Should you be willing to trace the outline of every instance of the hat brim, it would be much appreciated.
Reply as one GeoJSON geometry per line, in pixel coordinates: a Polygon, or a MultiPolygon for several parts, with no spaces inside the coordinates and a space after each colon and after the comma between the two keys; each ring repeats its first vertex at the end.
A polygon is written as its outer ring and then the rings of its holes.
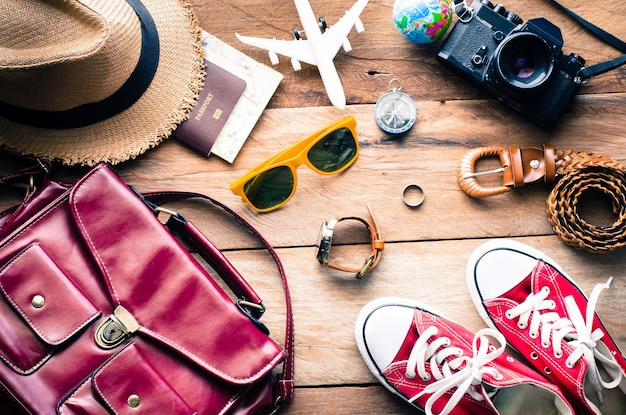
{"type": "Polygon", "coordinates": [[[0,144],[20,153],[32,155],[70,165],[83,165],[92,166],[102,161],[115,164],[134,158],[159,144],[170,135],[177,126],[189,116],[204,82],[204,51],[201,44],[201,30],[189,3],[185,0],[141,0],[153,18],[158,32],[161,49],[157,71],[149,87],[139,100],[123,112],[105,120],[85,127],[66,129],[48,129],[31,127],[10,121],[0,116],[0,144]]]}

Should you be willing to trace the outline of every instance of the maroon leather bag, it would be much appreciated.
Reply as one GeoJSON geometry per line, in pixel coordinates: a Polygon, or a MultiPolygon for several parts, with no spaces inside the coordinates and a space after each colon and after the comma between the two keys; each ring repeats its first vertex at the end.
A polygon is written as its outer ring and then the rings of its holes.
{"type": "Polygon", "coordinates": [[[73,185],[48,181],[25,201],[0,215],[0,385],[4,392],[2,408],[9,404],[31,414],[95,415],[104,414],[244,414],[269,413],[291,398],[293,391],[293,328],[287,283],[279,258],[268,242],[246,221],[223,204],[197,193],[163,192],[141,195],[125,184],[110,167],[101,163],[73,185]],[[287,325],[284,348],[272,339],[259,319],[264,309],[260,298],[219,250],[196,227],[179,214],[173,214],[164,226],[156,215],[162,202],[199,197],[225,210],[263,242],[275,260],[283,281],[287,303],[287,325]],[[179,239],[191,244],[225,282],[239,300],[234,302],[198,261],[188,252],[179,239]]]}

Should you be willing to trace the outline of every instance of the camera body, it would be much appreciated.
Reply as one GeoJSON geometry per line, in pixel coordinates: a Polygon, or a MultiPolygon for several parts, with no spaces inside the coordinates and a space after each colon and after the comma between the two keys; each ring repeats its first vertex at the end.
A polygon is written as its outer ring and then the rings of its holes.
{"type": "Polygon", "coordinates": [[[578,74],[585,64],[585,59],[574,53],[564,57],[562,50],[563,39],[559,28],[544,18],[532,19],[525,23],[519,16],[507,10],[501,5],[494,5],[487,0],[475,0],[470,6],[470,13],[461,16],[443,43],[438,54],[439,58],[486,88],[499,99],[544,129],[553,127],[581,85],[582,80],[578,74]]]}

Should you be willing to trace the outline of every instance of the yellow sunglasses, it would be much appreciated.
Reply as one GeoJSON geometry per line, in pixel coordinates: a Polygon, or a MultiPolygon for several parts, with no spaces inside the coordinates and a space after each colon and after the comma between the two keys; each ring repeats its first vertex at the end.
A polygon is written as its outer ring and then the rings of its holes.
{"type": "Polygon", "coordinates": [[[230,188],[233,193],[241,196],[243,200],[258,212],[267,212],[278,208],[285,204],[293,195],[297,186],[297,179],[296,170],[300,165],[305,164],[314,171],[323,175],[330,175],[340,173],[352,165],[356,159],[359,151],[359,145],[356,136],[356,119],[352,116],[347,116],[342,119],[284,150],[260,164],[231,184],[230,188]]]}

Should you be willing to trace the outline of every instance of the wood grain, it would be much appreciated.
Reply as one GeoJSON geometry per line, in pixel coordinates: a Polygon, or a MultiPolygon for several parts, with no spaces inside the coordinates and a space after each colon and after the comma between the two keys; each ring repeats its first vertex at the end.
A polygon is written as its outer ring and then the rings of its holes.
{"type": "MultiPolygon", "coordinates": [[[[405,40],[395,28],[392,17],[393,0],[370,1],[361,16],[366,31],[358,35],[353,31],[350,39],[353,49],[348,53],[340,52],[336,59],[336,66],[346,90],[347,101],[351,104],[374,103],[381,94],[386,91],[390,78],[399,77],[404,81],[405,90],[417,99],[435,100],[469,99],[486,96],[475,87],[439,63],[436,58],[439,43],[428,45],[416,45],[405,40]]],[[[200,22],[205,29],[258,60],[270,64],[266,51],[240,43],[233,34],[291,39],[291,27],[301,27],[293,3],[276,0],[260,0],[251,4],[243,0],[228,0],[221,2],[206,2],[195,0],[194,5],[200,22]]],[[[513,11],[525,20],[538,17],[545,17],[562,29],[566,53],[575,52],[584,57],[588,63],[596,63],[618,55],[614,49],[598,40],[574,23],[546,0],[517,1],[504,2],[508,10],[513,11]]],[[[330,105],[315,67],[303,66],[302,72],[294,72],[288,59],[282,59],[276,68],[286,76],[270,105],[273,108],[291,108],[330,105]]],[[[563,0],[563,4],[621,39],[626,39],[626,28],[618,16],[624,16],[626,5],[616,2],[603,4],[563,0]]],[[[596,78],[582,89],[581,93],[616,92],[615,85],[625,82],[625,71],[619,70],[596,78]]],[[[325,17],[328,22],[335,22],[351,5],[352,1],[310,0],[314,12],[325,17]]]]}
{"type": "MultiPolygon", "coordinates": [[[[595,285],[614,277],[611,289],[602,293],[597,311],[623,351],[626,346],[626,256],[622,250],[598,256],[567,247],[553,232],[546,216],[546,200],[552,186],[542,183],[483,200],[473,199],[464,194],[455,179],[460,160],[467,151],[479,146],[539,146],[552,143],[557,149],[576,149],[596,152],[626,163],[626,67],[594,78],[582,87],[556,128],[548,132],[535,126],[436,60],[439,43],[419,46],[406,41],[395,29],[392,19],[393,0],[370,0],[361,17],[367,31],[350,35],[353,51],[338,53],[335,63],[345,88],[348,105],[343,112],[331,107],[315,67],[303,65],[303,70],[295,73],[285,58],[275,68],[285,77],[233,165],[214,157],[205,158],[172,139],[135,160],[114,167],[127,182],[142,191],[172,189],[204,192],[227,204],[248,219],[278,249],[291,285],[296,331],[296,399],[284,409],[285,414],[325,413],[346,414],[408,414],[416,411],[381,387],[360,358],[354,340],[354,321],[362,305],[380,296],[407,296],[429,304],[473,331],[484,326],[470,299],[465,280],[466,259],[480,243],[493,238],[513,238],[539,248],[559,263],[588,295],[595,285]],[[293,199],[281,209],[267,214],[257,214],[230,192],[229,184],[261,161],[347,114],[356,116],[360,153],[357,162],[341,175],[322,177],[302,166],[298,171],[298,189],[293,199]],[[314,247],[321,222],[337,216],[368,216],[365,201],[372,206],[387,244],[380,265],[360,282],[348,274],[323,268],[314,258],[314,247]],[[373,116],[374,105],[394,76],[402,79],[405,91],[415,100],[419,113],[415,127],[402,137],[389,136],[377,128],[373,116]],[[425,203],[415,210],[402,203],[402,189],[409,183],[417,183],[425,190],[425,203]]],[[[284,339],[283,300],[274,265],[255,240],[230,222],[226,216],[199,203],[173,204],[200,227],[227,255],[264,299],[268,310],[264,319],[278,340],[284,339]]],[[[290,39],[292,26],[299,25],[293,2],[278,0],[228,0],[222,1],[190,0],[200,23],[205,30],[263,63],[270,63],[266,53],[238,42],[234,34],[290,39]]],[[[565,42],[564,52],[581,54],[590,65],[617,56],[621,53],[601,42],[544,0],[508,0],[505,6],[525,19],[544,16],[561,28],[565,42]]],[[[626,2],[579,2],[564,0],[564,4],[622,39],[626,39],[626,2]]],[[[337,239],[334,253],[349,261],[362,262],[368,249],[363,231],[347,228],[337,239]]],[[[351,5],[352,1],[311,0],[314,11],[333,23],[351,5]]],[[[54,176],[71,181],[84,173],[85,168],[55,167],[54,176]]],[[[7,207],[20,201],[20,191],[6,190],[0,197],[0,207],[7,207]]],[[[480,178],[485,185],[498,185],[499,176],[480,178]]],[[[495,160],[488,160],[480,168],[494,167],[495,160]]],[[[0,171],[7,168],[6,161],[0,161],[0,171]]]]}

